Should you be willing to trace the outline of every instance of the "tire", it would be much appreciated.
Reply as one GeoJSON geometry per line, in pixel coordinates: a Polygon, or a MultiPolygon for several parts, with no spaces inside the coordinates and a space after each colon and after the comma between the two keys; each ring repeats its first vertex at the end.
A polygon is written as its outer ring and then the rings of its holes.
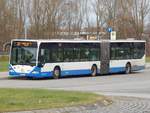
{"type": "Polygon", "coordinates": [[[128,63],[127,62],[125,70],[125,74],[130,74],[131,72],[131,65],[132,64],[128,63]]]}
{"type": "Polygon", "coordinates": [[[93,65],[91,69],[91,73],[92,77],[95,77],[97,74],[97,66],[95,65],[93,65]]]}
{"type": "Polygon", "coordinates": [[[59,67],[55,67],[53,71],[53,78],[56,79],[60,78],[61,74],[61,71],[59,67]]]}

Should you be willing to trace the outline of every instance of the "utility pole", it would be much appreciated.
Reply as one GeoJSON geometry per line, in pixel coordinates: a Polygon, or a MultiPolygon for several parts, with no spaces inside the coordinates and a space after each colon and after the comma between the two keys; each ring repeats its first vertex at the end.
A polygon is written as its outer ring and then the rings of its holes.
{"type": "Polygon", "coordinates": [[[99,15],[100,17],[99,13],[99,9],[100,5],[99,7],[100,1],[98,0],[98,3],[96,4],[97,10],[97,19],[96,17],[97,25],[97,40],[100,40],[99,31],[99,26],[100,28],[99,23],[99,17],[100,19],[99,15]]]}
{"type": "Polygon", "coordinates": [[[27,39],[27,9],[25,8],[27,8],[26,4],[26,0],[24,0],[24,13],[25,11],[24,18],[24,38],[27,39]]]}
{"type": "Polygon", "coordinates": [[[116,20],[116,16],[118,5],[118,1],[116,0],[114,0],[114,8],[113,21],[112,25],[113,24],[112,26],[114,32],[115,30],[115,20],[116,22],[115,18],[116,20]]]}
{"type": "Polygon", "coordinates": [[[67,13],[68,17],[68,34],[70,37],[71,33],[71,10],[70,12],[71,9],[72,1],[68,0],[67,4],[66,2],[67,7],[67,11],[68,15],[67,13]]]}

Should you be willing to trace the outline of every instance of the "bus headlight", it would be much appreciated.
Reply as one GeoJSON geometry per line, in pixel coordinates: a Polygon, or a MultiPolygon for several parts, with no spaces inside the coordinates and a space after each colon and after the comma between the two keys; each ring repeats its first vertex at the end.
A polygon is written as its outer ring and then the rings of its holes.
{"type": "Polygon", "coordinates": [[[14,70],[12,69],[10,69],[9,72],[14,72],[14,70]]]}

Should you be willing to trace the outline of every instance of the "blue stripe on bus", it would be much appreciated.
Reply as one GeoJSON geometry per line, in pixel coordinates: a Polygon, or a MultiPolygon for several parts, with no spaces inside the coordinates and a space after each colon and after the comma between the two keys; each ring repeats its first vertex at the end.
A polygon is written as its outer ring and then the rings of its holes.
{"type": "Polygon", "coordinates": [[[29,73],[21,73],[13,72],[9,72],[9,75],[12,77],[30,77],[41,78],[52,77],[52,73],[50,72],[41,72],[37,74],[29,73]]]}
{"type": "Polygon", "coordinates": [[[91,70],[87,69],[83,70],[70,70],[62,71],[61,74],[62,77],[70,75],[71,76],[73,76],[76,75],[74,76],[78,75],[82,75],[91,74],[91,70]]]}
{"type": "Polygon", "coordinates": [[[110,68],[109,73],[115,73],[124,72],[125,71],[125,67],[116,67],[114,68],[110,68]]]}
{"type": "MultiPolygon", "coordinates": [[[[38,78],[51,77],[53,76],[53,72],[40,72],[39,70],[39,73],[31,73],[36,70],[37,71],[40,69],[38,68],[39,69],[35,68],[32,72],[27,74],[28,73],[18,73],[13,70],[12,72],[9,72],[9,75],[13,77],[22,77],[20,76],[33,77],[38,78]]],[[[87,69],[83,69],[85,70],[66,70],[61,72],[61,76],[63,77],[71,75],[69,76],[75,76],[86,75],[91,74],[91,70],[87,69]]],[[[123,72],[125,71],[125,67],[116,67],[114,68],[110,68],[108,75],[110,73],[116,73],[123,72]]],[[[132,70],[132,71],[136,71],[145,69],[145,66],[135,66],[137,67],[133,67],[132,70]]]]}
{"type": "Polygon", "coordinates": [[[145,68],[145,66],[133,66],[132,69],[132,71],[137,71],[146,69],[145,68]]]}

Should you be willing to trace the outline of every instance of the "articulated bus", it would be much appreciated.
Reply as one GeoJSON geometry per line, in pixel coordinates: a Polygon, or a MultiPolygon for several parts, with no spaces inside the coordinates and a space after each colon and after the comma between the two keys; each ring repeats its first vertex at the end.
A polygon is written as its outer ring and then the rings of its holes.
{"type": "Polygon", "coordinates": [[[60,77],[70,76],[89,75],[93,76],[117,73],[124,73],[128,74],[132,72],[141,70],[145,68],[145,41],[139,40],[117,40],[113,41],[109,40],[24,40],[14,39],[11,43],[10,61],[9,70],[9,75],[12,77],[24,77],[22,76],[28,77],[41,78],[48,77],[56,79],[60,77]]]}

